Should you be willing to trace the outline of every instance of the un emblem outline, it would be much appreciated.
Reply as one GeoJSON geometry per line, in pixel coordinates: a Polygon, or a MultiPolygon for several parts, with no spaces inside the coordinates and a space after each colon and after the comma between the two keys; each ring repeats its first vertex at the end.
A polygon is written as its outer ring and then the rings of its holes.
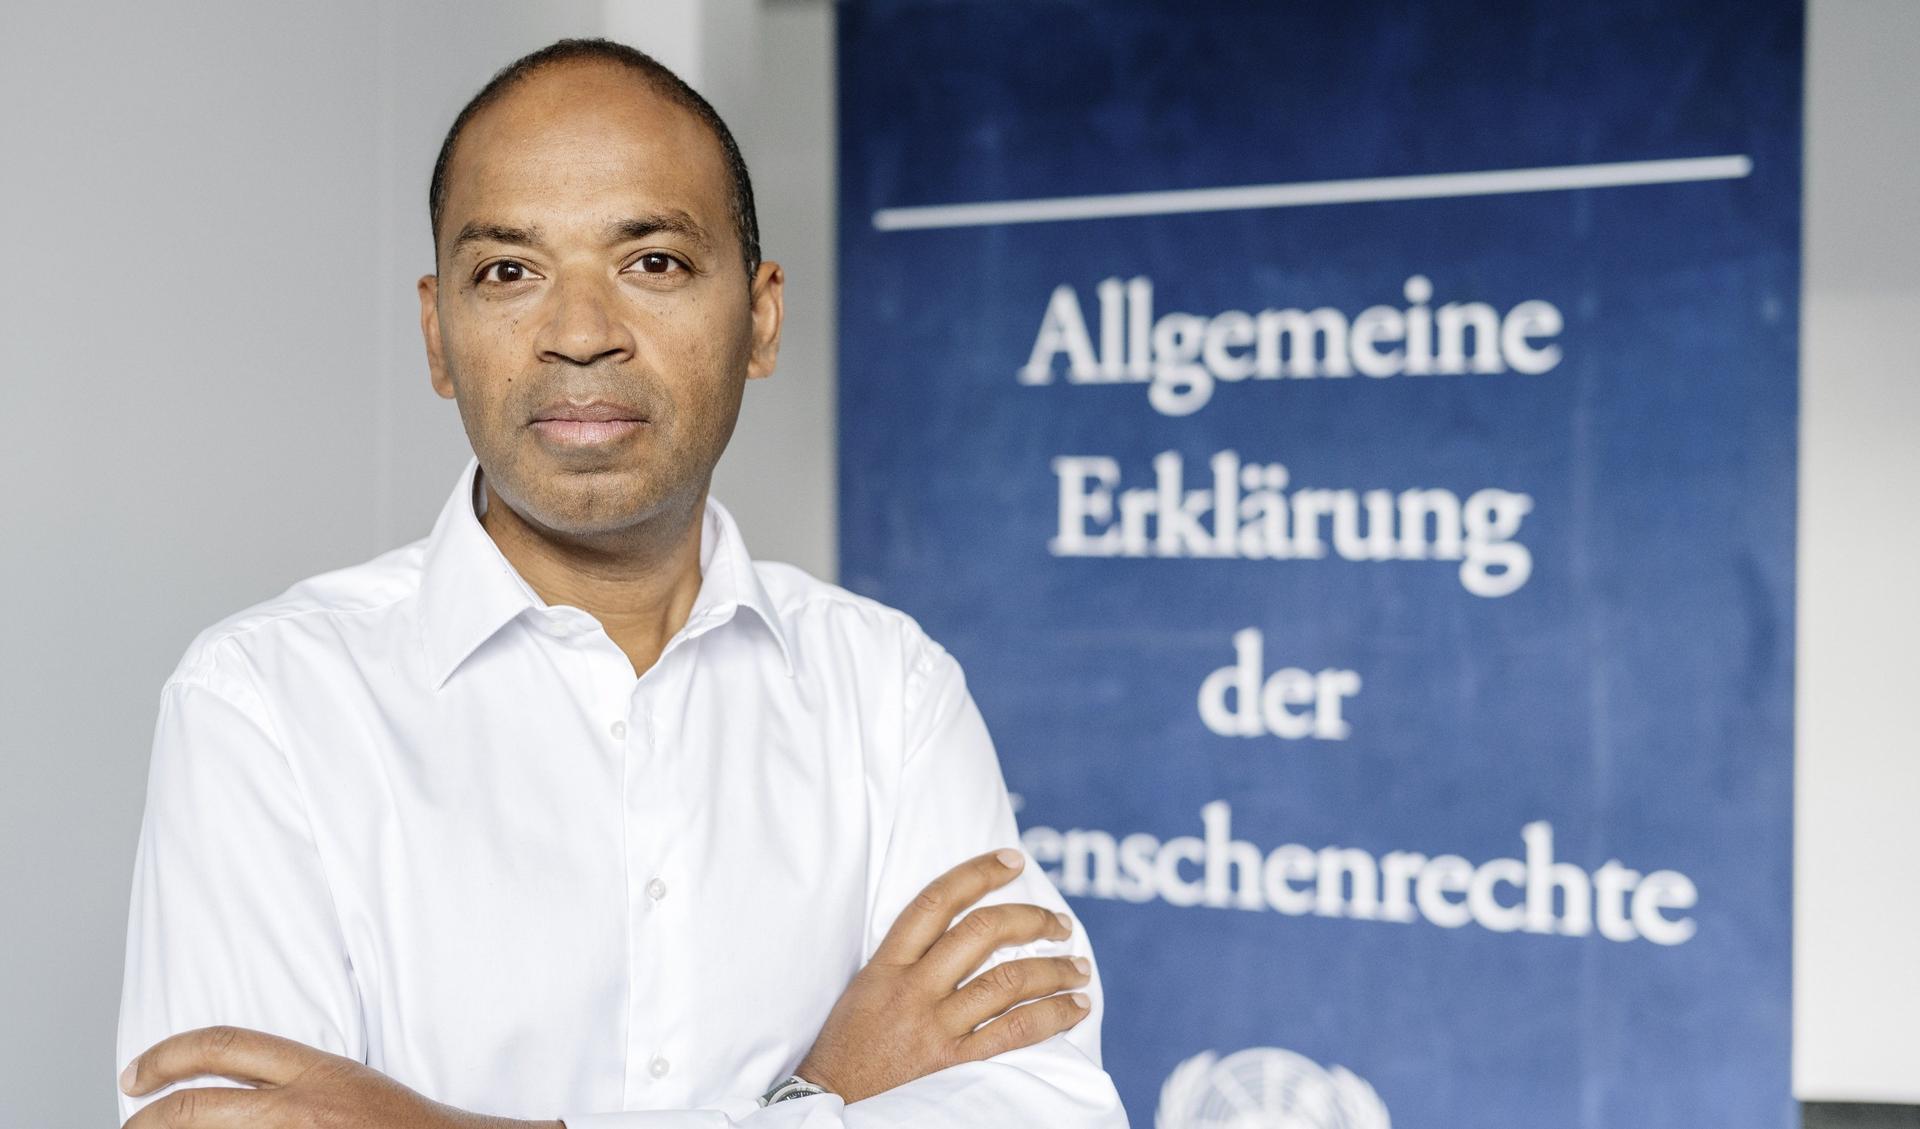
{"type": "Polygon", "coordinates": [[[1163,1084],[1154,1129],[1390,1129],[1389,1111],[1370,1084],[1342,1066],[1324,1068],[1305,1056],[1278,1047],[1252,1047],[1221,1057],[1209,1049],[1178,1064],[1163,1084]]]}

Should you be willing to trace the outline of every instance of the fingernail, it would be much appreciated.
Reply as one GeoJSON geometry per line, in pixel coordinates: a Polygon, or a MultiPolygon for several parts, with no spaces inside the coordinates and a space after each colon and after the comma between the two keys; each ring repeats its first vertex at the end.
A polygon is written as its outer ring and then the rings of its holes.
{"type": "Polygon", "coordinates": [[[1017,871],[1023,867],[1024,858],[1020,851],[1010,848],[1004,848],[996,852],[996,857],[1004,866],[1017,871]]]}
{"type": "Polygon", "coordinates": [[[121,1073],[119,1079],[119,1086],[122,1092],[132,1096],[133,1089],[136,1073],[136,1066],[137,1060],[128,1063],[121,1073]]]}
{"type": "Polygon", "coordinates": [[[1091,965],[1090,961],[1083,957],[1076,956],[1071,958],[1071,962],[1075,969],[1082,975],[1089,975],[1091,970],[1091,965]]]}
{"type": "Polygon", "coordinates": [[[1066,914],[1056,911],[1054,915],[1062,928],[1066,929],[1071,932],[1073,925],[1072,919],[1066,914]]]}
{"type": "Polygon", "coordinates": [[[1088,995],[1084,993],[1075,992],[1071,993],[1070,997],[1076,1007],[1082,1010],[1086,1010],[1090,1007],[1090,1003],[1088,995]]]}

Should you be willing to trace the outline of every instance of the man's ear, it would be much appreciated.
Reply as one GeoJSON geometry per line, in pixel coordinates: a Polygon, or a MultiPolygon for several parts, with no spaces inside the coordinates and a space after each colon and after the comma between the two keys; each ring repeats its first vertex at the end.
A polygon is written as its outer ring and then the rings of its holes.
{"type": "Polygon", "coordinates": [[[432,387],[443,398],[454,399],[454,388],[445,366],[437,309],[437,276],[429,274],[421,277],[416,284],[420,303],[420,325],[428,362],[432,387]]]}
{"type": "Polygon", "coordinates": [[[779,263],[763,261],[757,269],[750,291],[752,340],[747,373],[749,379],[765,378],[773,373],[777,357],[783,316],[784,273],[779,263]]]}

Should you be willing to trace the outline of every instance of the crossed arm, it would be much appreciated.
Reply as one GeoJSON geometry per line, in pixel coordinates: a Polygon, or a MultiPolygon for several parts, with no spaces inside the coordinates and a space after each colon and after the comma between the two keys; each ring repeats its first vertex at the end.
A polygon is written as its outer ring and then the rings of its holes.
{"type": "MultiPolygon", "coordinates": [[[[556,1112],[556,1121],[516,1121],[439,1104],[366,1066],[353,989],[344,979],[338,931],[297,787],[245,687],[175,684],[164,696],[135,883],[121,1049],[128,1061],[121,1107],[129,1129],[190,1129],[405,1126],[409,1129],[561,1129],[623,1129],[872,1129],[1041,1124],[1067,1129],[1124,1129],[1126,1119],[1099,1059],[1100,989],[1089,951],[1053,888],[1033,869],[1009,867],[992,850],[968,860],[915,894],[880,898],[905,907],[834,1008],[797,1072],[832,1093],[758,1108],[556,1112]],[[299,1009],[259,1005],[259,987],[276,976],[295,979],[299,1009]],[[308,916],[249,911],[289,905],[288,883],[308,916]],[[172,1032],[134,1058],[127,1039],[172,1032]],[[207,1075],[248,1086],[179,1086],[207,1075]],[[164,965],[146,966],[142,957],[172,948],[164,965]]],[[[1009,806],[984,727],[953,666],[927,740],[919,743],[902,777],[902,824],[927,840],[917,846],[953,857],[1016,839],[1009,806]]],[[[898,868],[892,882],[924,882],[916,863],[898,868]]]]}
{"type": "MultiPolygon", "coordinates": [[[[736,1121],[717,1111],[663,1111],[609,1115],[609,1123],[625,1126],[813,1126],[897,1123],[834,1110],[900,1088],[947,1067],[979,1062],[1032,1045],[1081,1021],[1091,1003],[1086,993],[1063,990],[1086,985],[1092,966],[1082,958],[1034,957],[1003,962],[976,977],[967,978],[999,944],[1070,937],[1071,919],[1034,905],[1004,904],[978,908],[950,927],[956,912],[1017,875],[1025,862],[1019,851],[1003,849],[969,860],[934,881],[901,914],[873,958],[843,994],[797,1073],[831,1092],[813,1105],[777,1106],[736,1121]]],[[[229,1127],[406,1126],[410,1129],[564,1129],[560,1121],[524,1121],[470,1113],[430,1100],[357,1061],[263,1032],[222,1025],[171,1035],[130,1062],[120,1078],[121,1091],[135,1097],[199,1076],[218,1075],[252,1088],[183,1088],[135,1113],[126,1129],[225,1129],[229,1127]]],[[[604,1120],[592,1115],[567,1119],[572,1129],[604,1120]]]]}

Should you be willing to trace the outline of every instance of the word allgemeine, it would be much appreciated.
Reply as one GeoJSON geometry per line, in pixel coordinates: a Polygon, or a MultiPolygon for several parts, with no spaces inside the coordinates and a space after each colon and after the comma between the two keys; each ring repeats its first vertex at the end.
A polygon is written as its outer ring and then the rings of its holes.
{"type": "Polygon", "coordinates": [[[1561,311],[1547,300],[1525,300],[1502,312],[1486,302],[1466,301],[1429,306],[1435,289],[1427,277],[1415,274],[1404,282],[1405,308],[1376,304],[1350,317],[1335,308],[1229,310],[1207,317],[1180,311],[1154,316],[1152,280],[1108,278],[1096,286],[1098,318],[1091,332],[1076,289],[1064,283],[1053,290],[1027,363],[1016,374],[1021,384],[1044,385],[1054,381],[1056,364],[1063,357],[1068,384],[1147,383],[1149,405],[1167,416],[1185,416],[1208,404],[1218,382],[1363,375],[1373,377],[1547,372],[1562,362],[1562,348],[1551,341],[1565,329],[1561,311]]]}

